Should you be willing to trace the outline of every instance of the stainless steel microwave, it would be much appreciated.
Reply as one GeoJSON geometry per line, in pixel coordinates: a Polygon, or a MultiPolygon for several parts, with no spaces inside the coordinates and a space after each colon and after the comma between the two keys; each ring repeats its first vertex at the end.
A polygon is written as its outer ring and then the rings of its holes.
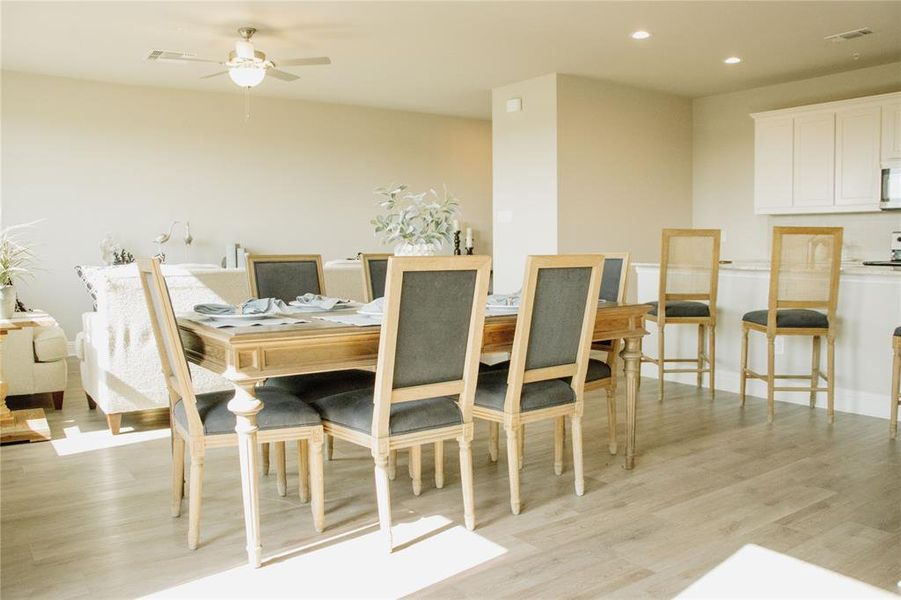
{"type": "Polygon", "coordinates": [[[880,209],[887,210],[901,209],[901,167],[891,167],[882,169],[882,179],[880,209]]]}

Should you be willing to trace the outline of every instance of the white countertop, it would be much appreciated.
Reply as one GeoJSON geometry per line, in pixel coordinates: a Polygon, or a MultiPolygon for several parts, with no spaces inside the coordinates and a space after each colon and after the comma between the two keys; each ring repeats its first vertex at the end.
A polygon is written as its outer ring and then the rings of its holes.
{"type": "MultiPolygon", "coordinates": [[[[901,268],[897,267],[865,266],[859,261],[843,262],[841,268],[842,275],[880,276],[895,277],[901,278],[901,268]]],[[[754,271],[767,272],[771,269],[769,261],[735,261],[719,265],[721,271],[754,271]]],[[[632,263],[637,268],[659,268],[659,263],[632,263]]]]}

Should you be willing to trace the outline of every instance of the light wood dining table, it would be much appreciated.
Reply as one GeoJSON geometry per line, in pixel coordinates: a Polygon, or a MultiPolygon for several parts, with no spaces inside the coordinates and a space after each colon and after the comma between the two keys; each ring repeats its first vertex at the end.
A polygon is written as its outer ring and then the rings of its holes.
{"type": "MultiPolygon", "coordinates": [[[[255,386],[266,378],[354,368],[370,368],[375,366],[378,353],[380,328],[376,326],[362,327],[318,319],[316,312],[299,316],[310,322],[300,324],[227,328],[216,328],[207,324],[183,318],[177,320],[188,361],[220,374],[231,381],[235,388],[235,395],[227,407],[236,415],[248,560],[252,567],[260,566],[262,558],[259,518],[258,480],[259,476],[256,416],[264,406],[255,396],[255,386]]],[[[651,307],[647,305],[601,302],[598,308],[593,340],[597,342],[618,339],[624,339],[624,349],[620,355],[624,361],[627,404],[626,420],[625,469],[634,468],[637,399],[640,362],[640,340],[645,334],[645,316],[651,307]]],[[[511,349],[516,325],[516,315],[487,315],[484,329],[483,352],[501,352],[511,349]]]]}

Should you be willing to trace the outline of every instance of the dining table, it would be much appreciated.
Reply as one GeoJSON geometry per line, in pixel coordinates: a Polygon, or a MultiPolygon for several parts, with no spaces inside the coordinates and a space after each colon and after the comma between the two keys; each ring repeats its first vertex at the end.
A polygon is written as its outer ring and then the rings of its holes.
{"type": "MultiPolygon", "coordinates": [[[[376,364],[379,346],[380,328],[377,323],[367,326],[335,322],[328,312],[302,314],[303,323],[267,325],[264,320],[248,326],[217,327],[215,323],[182,316],[178,318],[179,333],[189,362],[222,375],[233,384],[235,392],[227,407],[236,417],[248,562],[254,568],[262,564],[258,486],[259,478],[256,416],[264,406],[255,394],[256,386],[268,378],[357,368],[373,368],[376,364]]],[[[626,397],[626,431],[624,467],[631,470],[635,465],[636,419],[642,336],[646,335],[645,318],[651,307],[644,304],[624,304],[601,301],[598,305],[593,342],[623,339],[623,349],[620,355],[624,362],[626,397]]],[[[485,320],[483,339],[483,353],[510,351],[518,322],[515,314],[493,314],[489,311],[485,320]]]]}

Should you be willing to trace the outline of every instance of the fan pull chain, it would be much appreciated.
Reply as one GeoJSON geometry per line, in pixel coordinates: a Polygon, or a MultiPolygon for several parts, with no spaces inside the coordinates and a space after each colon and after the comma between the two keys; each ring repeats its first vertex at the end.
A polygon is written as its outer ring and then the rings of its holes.
{"type": "Polygon", "coordinates": [[[250,87],[246,87],[244,88],[245,122],[249,121],[251,116],[250,109],[250,87]]]}

